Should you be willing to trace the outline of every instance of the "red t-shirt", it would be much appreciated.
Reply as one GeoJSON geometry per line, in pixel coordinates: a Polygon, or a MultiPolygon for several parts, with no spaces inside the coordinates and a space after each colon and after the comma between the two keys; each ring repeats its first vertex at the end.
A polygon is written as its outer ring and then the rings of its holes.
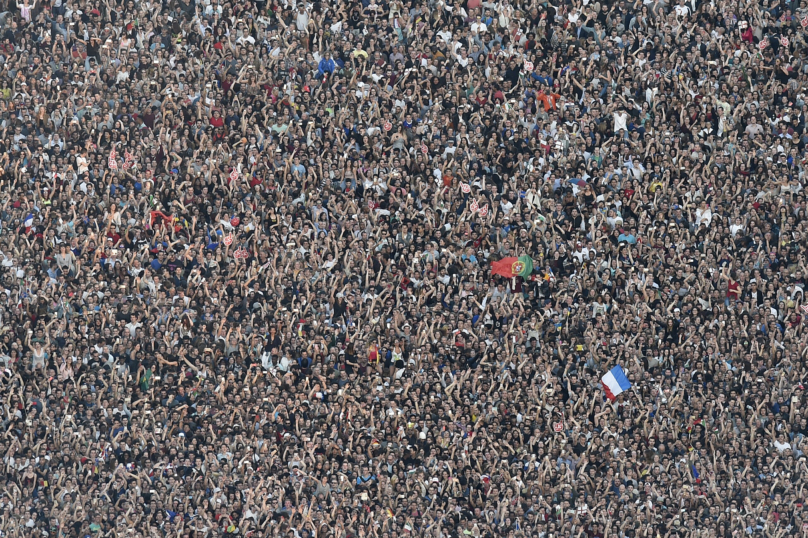
{"type": "Polygon", "coordinates": [[[728,284],[727,293],[727,297],[731,299],[738,299],[740,294],[739,293],[739,283],[736,281],[730,281],[728,284]]]}

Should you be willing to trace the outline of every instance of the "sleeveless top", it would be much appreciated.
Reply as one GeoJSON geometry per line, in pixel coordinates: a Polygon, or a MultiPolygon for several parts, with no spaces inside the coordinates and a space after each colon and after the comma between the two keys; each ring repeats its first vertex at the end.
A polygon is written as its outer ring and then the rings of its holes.
{"type": "Polygon", "coordinates": [[[732,281],[728,283],[727,292],[727,298],[737,299],[739,296],[739,283],[736,281],[732,281]]]}

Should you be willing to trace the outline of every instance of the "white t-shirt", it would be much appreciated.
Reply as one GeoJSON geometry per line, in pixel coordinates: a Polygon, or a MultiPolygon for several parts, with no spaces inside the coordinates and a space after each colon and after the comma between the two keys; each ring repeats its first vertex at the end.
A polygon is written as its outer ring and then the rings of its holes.
{"type": "Polygon", "coordinates": [[[306,30],[308,25],[309,19],[309,14],[305,10],[302,14],[298,11],[296,15],[296,24],[298,31],[302,31],[306,30]]]}
{"type": "Polygon", "coordinates": [[[778,452],[782,453],[784,451],[788,449],[791,449],[791,445],[787,442],[783,443],[778,442],[780,441],[775,440],[773,444],[777,448],[778,452]]]}
{"type": "Polygon", "coordinates": [[[596,255],[594,251],[587,248],[583,248],[582,250],[578,251],[574,251],[572,254],[573,256],[579,264],[582,264],[584,260],[589,260],[596,255]]]}
{"type": "Polygon", "coordinates": [[[137,329],[143,326],[142,324],[135,320],[133,320],[126,324],[126,328],[130,331],[130,335],[133,339],[136,335],[136,333],[137,329]]]}
{"type": "Polygon", "coordinates": [[[80,174],[86,173],[88,171],[87,160],[86,158],[80,155],[76,157],[77,172],[80,174]]]}
{"type": "Polygon", "coordinates": [[[291,361],[286,356],[282,357],[277,366],[280,371],[284,372],[288,372],[291,364],[291,361]]]}
{"type": "Polygon", "coordinates": [[[690,14],[690,9],[688,6],[684,5],[678,5],[674,7],[677,16],[686,17],[690,14]]]}
{"type": "Polygon", "coordinates": [[[709,228],[712,218],[712,213],[710,208],[703,210],[700,208],[696,210],[696,225],[699,226],[702,222],[709,228]]]}
{"type": "Polygon", "coordinates": [[[617,133],[620,129],[627,130],[627,122],[629,116],[627,112],[622,111],[613,113],[614,121],[614,132],[617,133]]]}

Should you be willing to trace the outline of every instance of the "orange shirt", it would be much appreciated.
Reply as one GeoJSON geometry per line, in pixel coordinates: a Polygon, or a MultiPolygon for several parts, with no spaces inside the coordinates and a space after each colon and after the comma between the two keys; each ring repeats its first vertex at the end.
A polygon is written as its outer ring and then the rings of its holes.
{"type": "Polygon", "coordinates": [[[545,112],[556,109],[556,102],[560,95],[561,94],[546,94],[542,92],[536,96],[536,100],[542,102],[544,106],[545,112]]]}

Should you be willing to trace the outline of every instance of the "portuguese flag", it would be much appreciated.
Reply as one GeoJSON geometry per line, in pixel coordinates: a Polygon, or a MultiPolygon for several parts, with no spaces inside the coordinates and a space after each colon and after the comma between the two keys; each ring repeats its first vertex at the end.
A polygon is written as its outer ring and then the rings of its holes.
{"type": "Polygon", "coordinates": [[[525,255],[518,258],[514,257],[510,257],[491,263],[491,269],[492,275],[497,274],[509,278],[517,276],[521,276],[525,280],[530,280],[533,270],[533,262],[530,256],[525,255]]]}

